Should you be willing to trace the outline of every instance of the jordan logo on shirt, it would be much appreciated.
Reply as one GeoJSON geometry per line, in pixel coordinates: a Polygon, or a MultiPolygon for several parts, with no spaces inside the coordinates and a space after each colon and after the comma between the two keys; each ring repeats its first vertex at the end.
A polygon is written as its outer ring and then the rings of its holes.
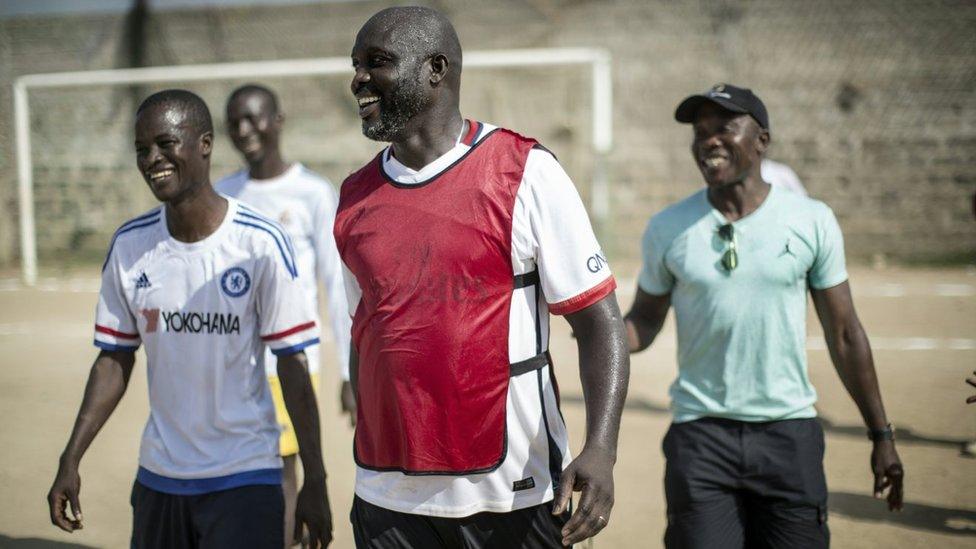
{"type": "Polygon", "coordinates": [[[152,285],[147,276],[144,270],[137,279],[135,285],[135,289],[143,289],[151,287],[152,285]]]}
{"type": "Polygon", "coordinates": [[[790,248],[790,241],[791,240],[787,239],[785,246],[783,250],[780,255],[781,256],[785,255],[796,256],[790,248]]]}

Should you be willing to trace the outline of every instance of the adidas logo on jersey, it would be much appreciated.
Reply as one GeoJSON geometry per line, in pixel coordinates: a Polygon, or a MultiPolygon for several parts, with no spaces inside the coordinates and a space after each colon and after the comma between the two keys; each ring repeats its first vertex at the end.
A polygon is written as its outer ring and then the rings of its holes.
{"type": "Polygon", "coordinates": [[[151,287],[152,285],[147,276],[144,270],[137,279],[135,285],[135,289],[143,289],[151,287]]]}

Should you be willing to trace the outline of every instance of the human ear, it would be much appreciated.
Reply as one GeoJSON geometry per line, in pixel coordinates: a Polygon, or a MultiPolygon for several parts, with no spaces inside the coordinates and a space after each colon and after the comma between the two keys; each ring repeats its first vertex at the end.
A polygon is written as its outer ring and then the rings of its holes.
{"type": "Polygon", "coordinates": [[[769,131],[763,128],[759,128],[759,132],[757,138],[757,152],[760,154],[764,154],[768,148],[771,139],[769,131]]]}
{"type": "Polygon", "coordinates": [[[208,131],[203,133],[200,137],[200,143],[201,151],[202,155],[206,158],[210,156],[212,152],[213,144],[213,133],[210,131],[208,131]]]}
{"type": "Polygon", "coordinates": [[[437,84],[447,76],[450,68],[450,62],[445,54],[439,53],[431,57],[429,61],[431,74],[430,75],[430,80],[431,84],[437,84]]]}

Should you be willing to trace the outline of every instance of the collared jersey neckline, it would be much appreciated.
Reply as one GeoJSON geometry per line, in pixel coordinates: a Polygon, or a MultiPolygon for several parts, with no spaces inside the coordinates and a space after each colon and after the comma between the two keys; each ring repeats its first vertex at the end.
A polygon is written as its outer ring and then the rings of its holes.
{"type": "Polygon", "coordinates": [[[388,178],[401,185],[419,185],[427,182],[443,173],[468,152],[475,145],[497,127],[472,120],[468,120],[469,124],[467,133],[463,129],[454,147],[436,159],[419,170],[415,170],[402,164],[391,154],[392,149],[389,145],[383,152],[381,166],[383,172],[388,178]]]}

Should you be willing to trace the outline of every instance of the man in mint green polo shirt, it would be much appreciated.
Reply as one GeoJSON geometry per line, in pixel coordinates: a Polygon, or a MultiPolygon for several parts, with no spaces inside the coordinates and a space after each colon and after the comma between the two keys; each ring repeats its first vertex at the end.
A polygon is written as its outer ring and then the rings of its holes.
{"type": "Polygon", "coordinates": [[[874,445],[871,460],[876,498],[886,490],[889,509],[901,508],[903,471],[883,408],[868,340],[854,310],[846,273],[842,233],[830,208],[824,203],[771,186],[761,178],[760,164],[770,139],[768,115],[762,101],[749,90],[730,85],[720,85],[686,99],[677,107],[676,120],[693,125],[692,155],[708,186],[652,217],[642,241],[643,264],[634,303],[626,318],[631,353],[647,348],[659,332],[669,308],[674,306],[678,333],[678,378],[671,387],[673,423],[663,443],[667,463],[665,485],[669,511],[665,546],[685,548],[798,547],[828,547],[829,537],[826,520],[827,491],[823,470],[823,431],[815,416],[816,392],[808,378],[805,350],[807,290],[812,296],[836,370],[861,412],[874,445]]]}

